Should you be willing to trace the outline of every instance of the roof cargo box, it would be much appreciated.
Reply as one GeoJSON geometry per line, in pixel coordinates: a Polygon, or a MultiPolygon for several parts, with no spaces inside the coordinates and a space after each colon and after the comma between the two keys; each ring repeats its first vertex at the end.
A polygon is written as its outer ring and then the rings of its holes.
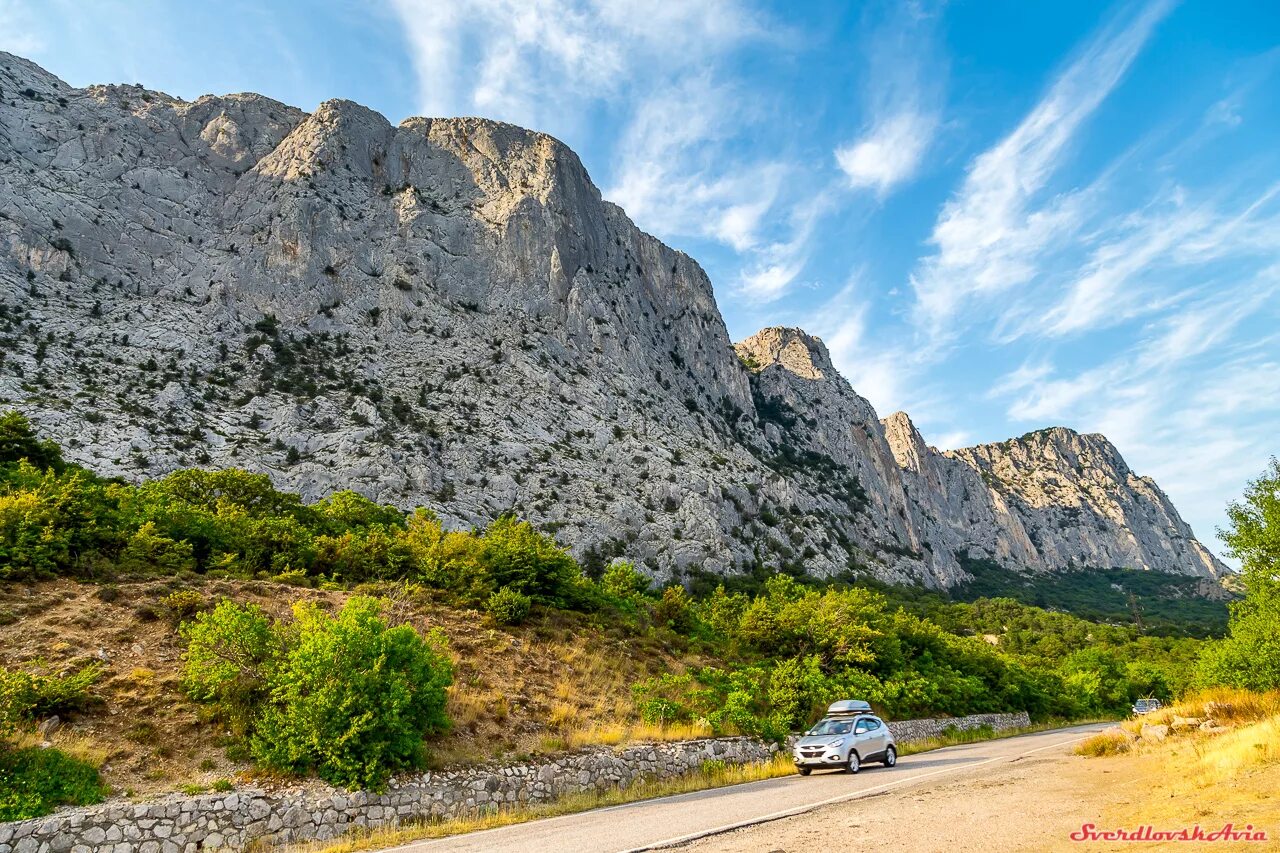
{"type": "Polygon", "coordinates": [[[830,705],[827,712],[827,716],[849,716],[861,714],[869,714],[873,712],[868,702],[859,700],[841,700],[830,705]]]}

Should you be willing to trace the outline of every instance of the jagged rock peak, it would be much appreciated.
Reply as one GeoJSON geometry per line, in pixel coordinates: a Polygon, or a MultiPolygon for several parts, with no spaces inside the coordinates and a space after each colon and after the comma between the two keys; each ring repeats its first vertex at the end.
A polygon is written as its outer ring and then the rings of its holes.
{"type": "Polygon", "coordinates": [[[798,328],[784,327],[767,327],[735,345],[735,349],[746,365],[757,372],[776,365],[801,378],[813,380],[824,379],[836,372],[828,351],[821,339],[798,328]]]}
{"type": "Polygon", "coordinates": [[[916,471],[920,470],[923,458],[929,453],[929,448],[906,412],[898,411],[881,420],[887,442],[898,465],[905,469],[916,471]]]}

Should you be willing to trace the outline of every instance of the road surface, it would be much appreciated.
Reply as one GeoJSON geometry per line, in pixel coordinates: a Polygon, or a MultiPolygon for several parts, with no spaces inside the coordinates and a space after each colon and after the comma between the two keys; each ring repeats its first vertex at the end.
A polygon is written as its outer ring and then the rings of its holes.
{"type": "Polygon", "coordinates": [[[457,836],[413,843],[392,849],[397,853],[464,853],[499,850],[503,853],[617,853],[683,845],[692,841],[760,823],[777,820],[838,803],[905,790],[917,791],[972,775],[991,776],[1012,770],[1022,759],[1039,754],[1067,754],[1074,743],[1105,728],[1107,724],[1093,724],[952,747],[901,758],[894,769],[871,765],[855,776],[840,772],[817,772],[809,777],[790,776],[594,810],[457,836]]]}

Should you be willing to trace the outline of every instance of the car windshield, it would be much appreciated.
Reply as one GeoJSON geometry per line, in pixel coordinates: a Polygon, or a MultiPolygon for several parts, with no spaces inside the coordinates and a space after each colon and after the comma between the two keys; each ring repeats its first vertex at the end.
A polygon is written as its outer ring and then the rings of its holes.
{"type": "Polygon", "coordinates": [[[852,730],[853,722],[846,720],[826,719],[821,721],[808,731],[808,736],[837,735],[849,734],[852,730]]]}

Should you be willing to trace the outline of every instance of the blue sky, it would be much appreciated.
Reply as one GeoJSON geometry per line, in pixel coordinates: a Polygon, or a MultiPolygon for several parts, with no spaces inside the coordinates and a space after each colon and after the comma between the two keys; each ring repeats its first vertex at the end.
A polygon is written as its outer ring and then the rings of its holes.
{"type": "Polygon", "coordinates": [[[844,375],[884,413],[908,410],[929,441],[943,448],[999,439],[1055,423],[1108,434],[1137,472],[1154,476],[1209,546],[1225,506],[1280,447],[1280,6],[1270,0],[1031,3],[1009,0],[898,3],[611,0],[390,0],[379,2],[184,3],[0,0],[0,48],[28,56],[74,84],[135,81],[183,97],[252,90],[307,109],[332,96],[358,100],[397,121],[411,115],[483,114],[553,133],[578,151],[599,186],[643,227],[703,262],[735,339],[766,325],[799,325],[824,337],[844,375]]]}

